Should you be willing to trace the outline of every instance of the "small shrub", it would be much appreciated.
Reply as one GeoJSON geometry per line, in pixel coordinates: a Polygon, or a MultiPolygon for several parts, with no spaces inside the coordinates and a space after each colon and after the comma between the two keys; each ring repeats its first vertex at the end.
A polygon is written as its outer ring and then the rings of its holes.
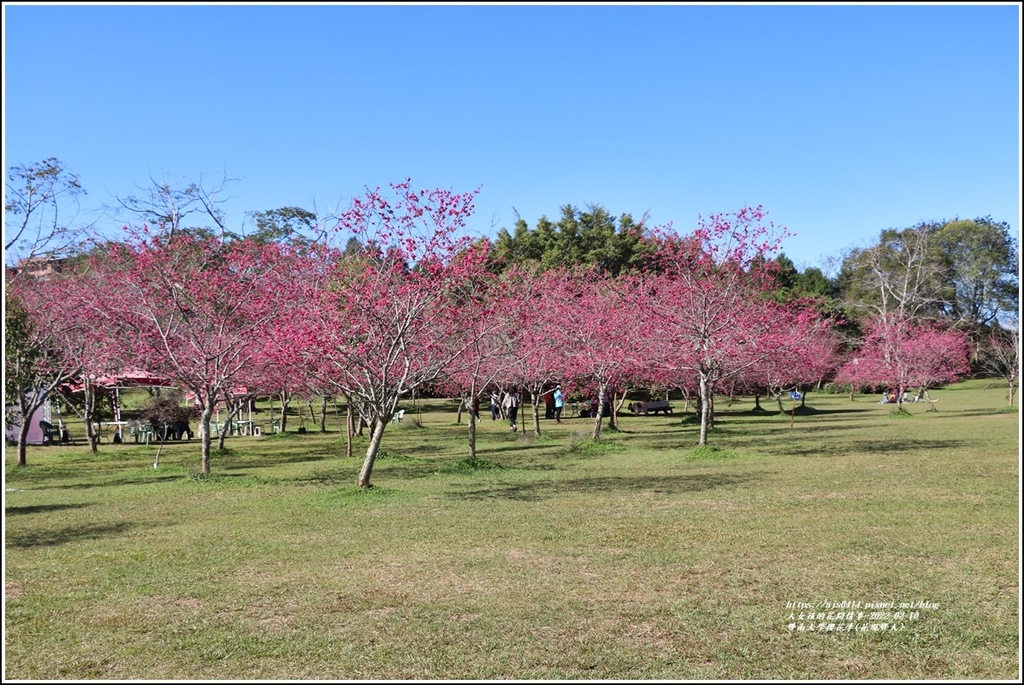
{"type": "Polygon", "coordinates": [[[494,470],[500,470],[505,468],[503,465],[476,457],[466,457],[451,464],[449,464],[437,470],[436,473],[443,474],[471,474],[479,471],[494,470]]]}
{"type": "Polygon", "coordinates": [[[623,447],[620,443],[603,440],[595,440],[590,436],[581,440],[572,440],[567,450],[568,454],[591,455],[595,455],[618,451],[622,451],[623,447]]]}
{"type": "Polygon", "coordinates": [[[707,445],[693,448],[684,453],[683,458],[686,461],[718,461],[736,458],[738,454],[730,450],[724,450],[715,446],[707,445]]]}
{"type": "Polygon", "coordinates": [[[412,430],[423,429],[424,427],[420,417],[414,415],[412,416],[406,415],[398,425],[399,429],[407,429],[412,430]]]}

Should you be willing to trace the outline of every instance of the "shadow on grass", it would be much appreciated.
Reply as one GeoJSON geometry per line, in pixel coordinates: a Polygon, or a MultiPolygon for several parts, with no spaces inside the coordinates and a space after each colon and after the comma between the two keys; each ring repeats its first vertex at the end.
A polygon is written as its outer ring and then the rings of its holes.
{"type": "MultiPolygon", "coordinates": [[[[327,487],[336,487],[344,485],[350,485],[356,483],[357,464],[353,464],[352,471],[318,471],[304,477],[291,479],[290,482],[301,484],[309,484],[327,487]]],[[[351,464],[354,462],[347,462],[351,464]]]]}
{"type": "Polygon", "coordinates": [[[309,453],[287,454],[279,452],[270,455],[250,456],[216,455],[212,470],[221,469],[229,471],[244,469],[270,467],[292,463],[314,462],[337,458],[337,455],[309,453]]]}
{"type": "Polygon", "coordinates": [[[938,417],[943,415],[951,417],[969,417],[999,415],[1003,415],[1007,414],[1014,415],[1018,414],[1017,408],[999,407],[1001,408],[988,408],[964,410],[955,410],[945,411],[938,409],[934,411],[914,412],[914,415],[928,415],[938,417]]]}
{"type": "MultiPolygon", "coordinates": [[[[793,416],[793,410],[789,408],[782,412],[776,408],[758,410],[754,409],[741,412],[726,412],[716,413],[716,421],[731,423],[759,423],[772,417],[787,418],[793,416]]],[[[797,408],[795,412],[795,418],[813,418],[830,416],[841,418],[857,418],[849,415],[861,414],[866,418],[872,417],[871,408],[867,406],[858,408],[840,409],[816,409],[811,407],[797,408]]]]}
{"type": "Polygon", "coordinates": [[[505,499],[521,501],[538,501],[568,494],[590,493],[605,494],[620,492],[655,493],[668,495],[697,492],[728,486],[743,484],[756,479],[749,475],[706,474],[655,478],[645,477],[605,477],[550,481],[542,481],[512,485],[497,485],[490,487],[447,492],[448,496],[456,499],[473,500],[505,499]]]}
{"type": "Polygon", "coordinates": [[[86,524],[71,526],[49,531],[42,531],[34,530],[29,532],[7,529],[6,534],[6,546],[20,548],[49,547],[82,540],[109,538],[126,532],[142,524],[124,522],[112,524],[86,524]]]}
{"type": "MultiPolygon", "coordinates": [[[[890,439],[843,441],[836,443],[822,442],[816,445],[777,443],[771,444],[771,453],[782,456],[811,457],[823,457],[827,458],[859,453],[870,453],[883,456],[898,453],[911,453],[953,449],[970,445],[968,440],[925,440],[909,438],[908,439],[890,439]]],[[[763,440],[752,438],[747,440],[739,439],[730,439],[727,443],[728,448],[740,450],[747,448],[764,451],[766,444],[763,440]]]]}
{"type": "MultiPolygon", "coordinates": [[[[864,431],[864,425],[855,423],[845,424],[830,423],[826,424],[818,424],[803,422],[798,417],[794,425],[794,429],[803,435],[819,433],[829,435],[845,431],[864,431]]],[[[752,429],[746,426],[737,425],[739,422],[728,421],[718,423],[709,433],[709,440],[726,436],[733,436],[752,437],[752,429]]],[[[789,417],[780,417],[780,421],[785,429],[789,430],[789,417]]],[[[759,436],[763,445],[767,437],[763,434],[759,436]]],[[[776,433],[772,440],[780,439],[785,440],[776,433]]]]}
{"type": "Polygon", "coordinates": [[[130,485],[150,485],[156,483],[181,480],[183,476],[179,473],[169,473],[165,474],[143,477],[112,477],[108,480],[56,485],[35,485],[28,489],[35,490],[85,490],[94,488],[115,487],[130,485]]]}
{"type": "Polygon", "coordinates": [[[92,506],[92,503],[80,503],[78,504],[61,504],[39,505],[29,505],[23,506],[11,505],[5,506],[5,515],[9,516],[14,515],[46,513],[70,509],[75,509],[92,506]]]}
{"type": "Polygon", "coordinates": [[[519,454],[530,451],[537,450],[548,450],[557,449],[561,444],[552,441],[537,442],[533,444],[525,441],[517,441],[517,442],[495,447],[489,445],[477,446],[477,454],[493,454],[510,453],[519,454]]]}

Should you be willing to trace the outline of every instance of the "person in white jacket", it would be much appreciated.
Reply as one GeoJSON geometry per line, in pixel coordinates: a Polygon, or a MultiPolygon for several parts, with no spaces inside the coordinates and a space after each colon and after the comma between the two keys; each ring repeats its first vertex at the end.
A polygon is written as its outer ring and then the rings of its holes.
{"type": "Polygon", "coordinates": [[[505,393],[502,404],[509,419],[511,433],[517,430],[516,420],[520,401],[520,396],[517,388],[514,387],[505,393]]]}

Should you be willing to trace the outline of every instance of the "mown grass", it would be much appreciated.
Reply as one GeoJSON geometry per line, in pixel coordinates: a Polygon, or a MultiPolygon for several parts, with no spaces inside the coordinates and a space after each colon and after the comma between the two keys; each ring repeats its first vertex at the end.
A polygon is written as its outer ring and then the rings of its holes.
{"type": "Polygon", "coordinates": [[[370,491],[354,487],[361,459],[346,459],[339,433],[227,439],[228,451],[214,457],[212,476],[198,477],[198,443],[166,445],[154,470],[155,446],[104,445],[96,456],[79,447],[31,448],[26,468],[13,467],[13,449],[5,457],[5,678],[10,679],[672,679],[1019,679],[1019,417],[1002,409],[1004,391],[995,383],[972,381],[939,391],[939,412],[910,404],[911,415],[895,422],[875,398],[814,395],[796,416],[753,411],[753,401],[738,400],[721,411],[708,448],[695,449],[696,427],[679,417],[627,417],[597,445],[584,439],[590,420],[543,421],[543,437],[510,435],[503,422],[480,422],[477,460],[468,460],[464,426],[453,425],[453,412],[431,411],[419,415],[421,428],[389,426],[370,491]],[[792,631],[789,603],[847,602],[933,603],[900,630],[844,633],[792,631]]]}

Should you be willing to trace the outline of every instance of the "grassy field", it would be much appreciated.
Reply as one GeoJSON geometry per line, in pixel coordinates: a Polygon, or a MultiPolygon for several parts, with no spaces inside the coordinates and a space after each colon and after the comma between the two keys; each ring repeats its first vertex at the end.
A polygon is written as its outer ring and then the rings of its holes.
{"type": "Polygon", "coordinates": [[[81,447],[30,448],[27,468],[14,468],[14,449],[5,456],[5,679],[1019,679],[1019,414],[1006,409],[1003,387],[980,379],[936,391],[938,412],[910,404],[911,417],[896,417],[873,397],[809,395],[807,412],[792,417],[754,411],[751,399],[720,404],[711,449],[694,450],[697,427],[676,417],[627,417],[597,445],[585,439],[590,420],[544,421],[542,438],[514,436],[484,413],[475,465],[466,463],[465,425],[456,425],[451,403],[434,403],[387,430],[370,491],[354,487],[361,458],[344,459],[344,437],[337,432],[230,438],[207,480],[197,477],[198,442],[167,445],[154,471],[155,446],[103,445],[96,456],[81,447]]]}

